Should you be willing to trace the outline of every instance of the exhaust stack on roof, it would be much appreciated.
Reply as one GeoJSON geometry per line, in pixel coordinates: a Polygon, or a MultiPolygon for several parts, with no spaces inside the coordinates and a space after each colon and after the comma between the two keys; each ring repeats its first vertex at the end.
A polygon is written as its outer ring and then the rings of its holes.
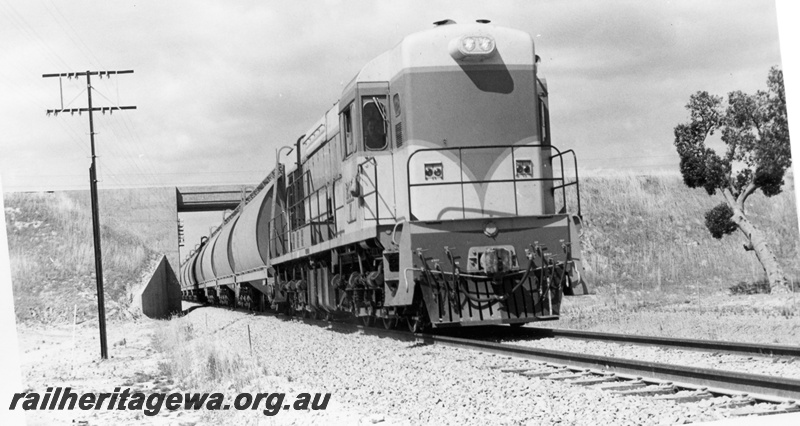
{"type": "Polygon", "coordinates": [[[456,24],[456,22],[450,19],[446,19],[438,21],[437,21],[433,23],[435,27],[447,25],[456,24]]]}

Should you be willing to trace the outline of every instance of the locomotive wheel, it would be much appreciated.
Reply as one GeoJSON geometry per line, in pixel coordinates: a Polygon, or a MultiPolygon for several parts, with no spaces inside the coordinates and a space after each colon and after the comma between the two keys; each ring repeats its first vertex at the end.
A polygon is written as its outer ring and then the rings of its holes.
{"type": "Polygon", "coordinates": [[[384,327],[385,329],[390,330],[397,326],[397,318],[395,317],[389,317],[389,313],[387,309],[383,308],[381,311],[382,315],[381,319],[384,327]]]}
{"type": "Polygon", "coordinates": [[[406,312],[406,315],[410,313],[412,315],[406,317],[408,329],[413,333],[420,333],[426,331],[431,325],[425,304],[421,297],[414,303],[414,307],[406,310],[411,312],[406,312]]]}
{"type": "Polygon", "coordinates": [[[374,324],[375,320],[375,316],[374,315],[375,311],[373,307],[372,306],[368,306],[366,307],[367,315],[361,317],[361,321],[365,327],[370,327],[374,324]]]}
{"type": "Polygon", "coordinates": [[[382,319],[383,325],[385,329],[390,330],[396,327],[397,323],[397,319],[393,318],[383,317],[382,319]]]}
{"type": "Polygon", "coordinates": [[[426,327],[425,326],[425,322],[422,317],[408,317],[407,320],[408,329],[413,333],[420,333],[424,331],[426,327]]]}
{"type": "Polygon", "coordinates": [[[361,317],[362,322],[365,327],[370,327],[373,325],[375,317],[371,315],[367,315],[361,317]]]}
{"type": "Polygon", "coordinates": [[[362,278],[361,273],[356,271],[356,272],[351,273],[351,274],[348,281],[348,289],[354,289],[358,287],[362,278]]]}

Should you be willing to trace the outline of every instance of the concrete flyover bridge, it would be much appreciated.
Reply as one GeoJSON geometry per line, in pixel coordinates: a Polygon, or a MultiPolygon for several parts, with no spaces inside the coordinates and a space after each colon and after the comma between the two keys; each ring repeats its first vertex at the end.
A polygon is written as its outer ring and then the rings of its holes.
{"type": "Polygon", "coordinates": [[[176,187],[177,213],[190,212],[222,211],[235,209],[253,190],[253,186],[231,185],[224,186],[203,186],[181,187],[176,187]]]}

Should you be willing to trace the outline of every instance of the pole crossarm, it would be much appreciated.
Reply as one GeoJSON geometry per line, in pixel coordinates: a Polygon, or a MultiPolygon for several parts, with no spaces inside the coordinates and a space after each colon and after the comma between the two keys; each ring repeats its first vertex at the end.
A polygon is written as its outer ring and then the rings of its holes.
{"type": "Polygon", "coordinates": [[[91,71],[81,72],[59,73],[43,74],[42,77],[44,78],[59,77],[65,77],[70,78],[83,76],[90,75],[97,75],[101,77],[122,74],[129,74],[135,72],[132,70],[124,70],[120,71],[91,71]]]}
{"type": "Polygon", "coordinates": [[[69,113],[95,111],[99,111],[103,113],[107,111],[112,112],[118,110],[134,110],[138,108],[135,106],[113,106],[111,107],[94,107],[90,109],[88,108],[75,108],[53,109],[47,109],[46,114],[50,114],[69,113]]]}

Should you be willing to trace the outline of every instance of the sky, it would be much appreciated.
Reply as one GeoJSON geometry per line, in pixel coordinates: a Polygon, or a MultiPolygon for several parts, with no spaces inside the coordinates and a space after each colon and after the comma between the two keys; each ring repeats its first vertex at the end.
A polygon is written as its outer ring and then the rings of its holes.
{"type": "Polygon", "coordinates": [[[46,116],[47,108],[86,107],[85,80],[42,78],[42,74],[94,70],[134,70],[133,74],[94,80],[93,106],[135,105],[137,109],[94,117],[101,188],[234,184],[256,184],[275,163],[275,149],[293,142],[337,100],[343,87],[365,63],[397,44],[405,35],[430,28],[434,21],[449,18],[461,23],[488,18],[495,24],[531,32],[549,85],[553,143],[562,149],[575,148],[581,171],[677,171],[678,158],[673,145],[673,127],[689,118],[684,107],[692,93],[702,89],[722,96],[735,89],[750,92],[765,88],[768,69],[781,63],[775,2],[769,0],[675,1],[365,1],[305,1],[71,0],[0,0],[0,169],[4,191],[86,189],[90,156],[87,114],[46,116]]]}

